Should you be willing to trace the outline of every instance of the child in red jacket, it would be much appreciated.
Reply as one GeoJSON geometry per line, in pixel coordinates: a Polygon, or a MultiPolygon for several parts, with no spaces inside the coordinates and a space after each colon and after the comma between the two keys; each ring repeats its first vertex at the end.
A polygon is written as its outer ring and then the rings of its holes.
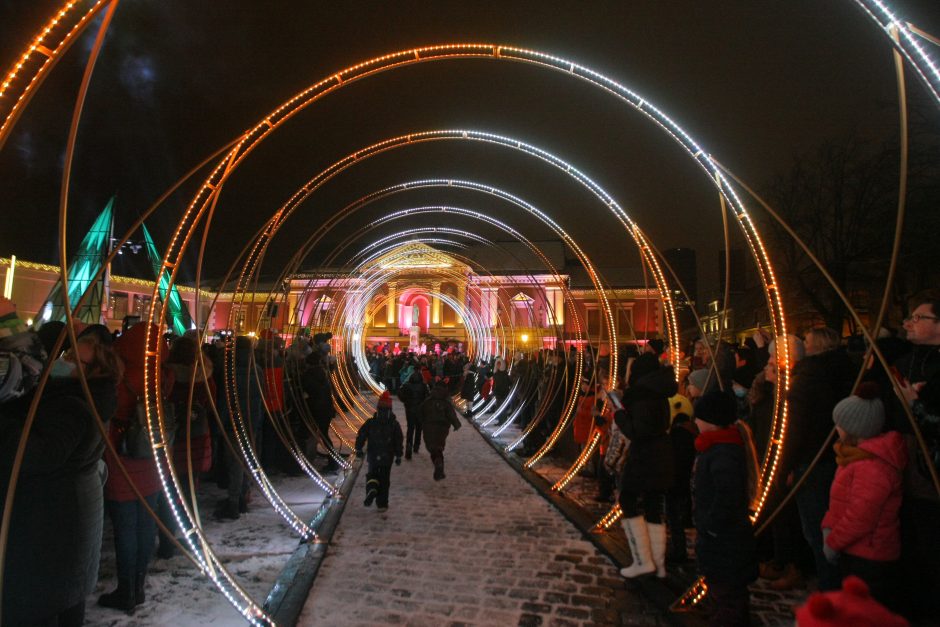
{"type": "Polygon", "coordinates": [[[856,575],[869,586],[872,596],[889,607],[893,605],[895,593],[892,582],[896,580],[894,573],[900,553],[899,511],[902,499],[902,479],[907,460],[907,452],[901,435],[896,432],[881,433],[885,417],[883,404],[878,395],[878,386],[872,383],[862,383],[855,394],[839,402],[833,410],[833,417],[840,439],[834,446],[838,468],[831,488],[829,509],[822,522],[824,538],[824,552],[828,560],[838,564],[841,576],[856,575]]]}

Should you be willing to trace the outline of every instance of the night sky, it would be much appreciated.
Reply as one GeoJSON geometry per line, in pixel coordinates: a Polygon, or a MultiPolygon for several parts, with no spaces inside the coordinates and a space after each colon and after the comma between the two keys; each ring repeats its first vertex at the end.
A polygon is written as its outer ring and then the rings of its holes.
{"type": "MultiPolygon", "coordinates": [[[[627,85],[669,114],[721,162],[758,189],[825,140],[857,132],[873,142],[896,142],[897,113],[892,54],[885,38],[850,0],[440,3],[193,2],[126,0],[119,6],[94,77],[80,131],[70,199],[70,242],[77,242],[108,198],[117,193],[119,232],[189,168],[245,130],[294,93],[347,66],[381,54],[435,43],[480,42],[527,47],[576,61],[627,85]]],[[[342,88],[293,119],[251,156],[223,192],[209,238],[212,252],[202,274],[219,276],[262,222],[309,178],[351,152],[387,138],[430,129],[465,128],[507,135],[548,150],[579,168],[611,193],[661,249],[684,245],[699,251],[700,285],[716,281],[722,222],[716,193],[701,171],[667,135],[615,98],[579,80],[535,66],[485,60],[462,60],[421,64],[381,74],[342,88]]],[[[421,178],[461,178],[493,185],[523,198],[552,215],[603,268],[636,265],[638,257],[628,237],[595,198],[554,168],[511,150],[469,142],[436,142],[385,153],[345,171],[311,198],[275,241],[265,269],[275,272],[325,218],[355,199],[386,186],[421,178]]],[[[71,108],[95,29],[89,29],[44,85],[0,155],[0,202],[6,222],[0,233],[0,254],[56,263],[55,224],[63,155],[71,108]]],[[[491,197],[460,190],[435,190],[395,195],[344,223],[342,236],[383,212],[412,206],[448,204],[492,212],[536,240],[552,239],[551,232],[491,197]]],[[[58,2],[0,0],[0,64],[5,70],[58,2]]],[[[940,2],[906,0],[892,3],[897,12],[933,35],[940,35],[940,2]]],[[[193,193],[193,185],[171,199],[148,224],[161,246],[193,193]]],[[[426,218],[401,222],[366,235],[363,245],[390,231],[429,223],[426,218]]],[[[498,239],[506,237],[470,221],[454,219],[446,223],[498,239]]],[[[315,266],[328,249],[317,248],[305,265],[315,266]]]]}

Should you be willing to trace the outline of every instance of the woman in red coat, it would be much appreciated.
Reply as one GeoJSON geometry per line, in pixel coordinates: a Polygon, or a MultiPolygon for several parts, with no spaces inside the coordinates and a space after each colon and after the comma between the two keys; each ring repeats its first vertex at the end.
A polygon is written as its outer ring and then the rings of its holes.
{"type": "MultiPolygon", "coordinates": [[[[156,523],[140,501],[133,489],[134,485],[152,510],[156,511],[161,484],[153,458],[134,458],[122,453],[124,436],[131,422],[136,420],[137,401],[144,393],[144,366],[143,359],[147,328],[147,324],[137,324],[114,341],[113,349],[124,363],[124,375],[117,387],[117,409],[109,429],[109,438],[120,455],[120,461],[107,448],[104,457],[108,470],[108,478],[104,488],[104,494],[106,509],[113,523],[118,582],[117,589],[99,597],[99,604],[132,613],[135,607],[145,600],[144,583],[154,545],[156,523]],[[121,470],[120,464],[126,469],[130,482],[121,470]]],[[[160,337],[158,327],[152,325],[151,342],[159,344],[160,358],[165,357],[166,345],[160,337]]],[[[173,386],[171,379],[163,384],[164,391],[173,386]]]]}
{"type": "Polygon", "coordinates": [[[825,555],[830,561],[838,564],[841,576],[856,575],[867,583],[873,597],[890,607],[895,601],[894,574],[901,550],[899,513],[902,497],[902,479],[907,460],[907,452],[902,436],[896,432],[881,433],[884,422],[884,408],[875,384],[863,383],[853,395],[839,402],[833,410],[833,418],[841,440],[834,446],[838,468],[831,488],[829,510],[822,521],[825,555]]]}

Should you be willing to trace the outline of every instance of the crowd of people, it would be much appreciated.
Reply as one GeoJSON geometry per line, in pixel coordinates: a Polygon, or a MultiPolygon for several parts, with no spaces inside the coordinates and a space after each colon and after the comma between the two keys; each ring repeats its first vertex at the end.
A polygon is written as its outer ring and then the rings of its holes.
{"type": "MultiPolygon", "coordinates": [[[[686,527],[695,526],[695,561],[715,602],[714,625],[748,625],[750,583],[763,576],[778,591],[802,586],[812,577],[820,591],[851,596],[861,590],[890,611],[911,618],[940,616],[940,551],[932,536],[940,524],[940,501],[930,472],[940,467],[940,300],[919,301],[904,324],[905,340],[886,335],[875,342],[879,358],[845,345],[838,333],[823,327],[785,338],[786,350],[760,330],[740,346],[696,340],[687,353],[671,354],[658,339],[623,347],[616,367],[606,346],[550,349],[474,362],[460,350],[394,354],[381,345],[367,349],[368,373],[385,388],[373,417],[360,428],[354,448],[367,457],[366,506],[389,507],[392,466],[425,450],[434,462],[434,481],[445,479],[444,451],[449,431],[459,429],[458,411],[471,418],[475,407],[489,409],[496,424],[511,420],[526,433],[521,456],[540,452],[568,410],[573,418],[565,440],[553,443],[556,451],[570,444],[572,456],[596,440],[596,452],[589,469],[599,481],[598,501],[617,501],[633,561],[620,572],[627,578],[667,575],[666,565],[687,563],[686,527]],[[785,375],[788,381],[785,443],[764,502],[759,489],[761,477],[771,466],[775,388],[785,375]],[[753,514],[761,505],[766,531],[756,538],[753,514]],[[393,395],[404,405],[404,430],[392,410],[393,395]]],[[[19,473],[4,566],[3,618],[11,624],[82,625],[85,599],[96,586],[104,516],[114,525],[117,585],[97,603],[129,613],[146,600],[146,577],[151,559],[172,556],[180,533],[171,506],[193,501],[189,480],[171,502],[162,489],[146,429],[141,429],[145,352],[159,356],[168,462],[177,474],[216,482],[227,491],[213,514],[221,521],[236,519],[248,510],[251,477],[232,443],[237,428],[251,441],[266,471],[300,472],[291,449],[276,433],[283,426],[310,460],[321,451],[323,473],[339,470],[342,458],[329,435],[337,401],[332,389],[329,334],[298,338],[287,348],[277,336],[228,338],[229,343],[200,345],[195,337],[162,338],[138,324],[116,338],[99,324],[82,329],[74,344],[60,341],[62,324],[46,324],[37,332],[25,328],[9,301],[0,301],[0,351],[5,373],[0,385],[0,440],[4,498],[11,473],[19,473]],[[34,393],[45,370],[50,377],[40,398],[34,393]],[[20,463],[15,466],[23,432],[30,431],[20,463]],[[290,417],[286,425],[272,425],[271,414],[290,417]],[[220,380],[226,371],[234,373],[234,387],[220,380]]]]}
{"type": "Polygon", "coordinates": [[[82,625],[86,599],[97,586],[105,517],[112,523],[117,577],[114,589],[100,596],[97,604],[130,614],[146,600],[146,578],[152,559],[172,558],[186,530],[179,529],[172,507],[194,502],[189,486],[211,479],[227,492],[213,513],[220,522],[235,519],[248,510],[251,479],[233,436],[241,428],[268,472],[300,473],[300,469],[286,444],[276,435],[271,414],[292,416],[289,429],[314,460],[318,448],[325,461],[320,472],[336,472],[340,458],[329,437],[329,427],[335,410],[329,372],[336,362],[330,359],[328,337],[300,338],[287,350],[273,333],[256,342],[245,336],[200,345],[195,336],[161,337],[155,328],[140,323],[117,335],[101,325],[79,326],[73,345],[60,322],[45,323],[38,331],[26,328],[9,300],[0,298],[0,459],[2,498],[6,498],[12,473],[17,477],[4,563],[2,617],[5,625],[82,625]],[[144,352],[156,353],[161,373],[161,410],[168,463],[181,480],[182,491],[170,501],[162,487],[146,422],[144,352]],[[227,388],[222,380],[226,356],[232,360],[234,385],[227,388]],[[29,433],[19,463],[16,455],[27,429],[29,433]],[[49,375],[41,394],[37,394],[44,369],[49,375]]]}

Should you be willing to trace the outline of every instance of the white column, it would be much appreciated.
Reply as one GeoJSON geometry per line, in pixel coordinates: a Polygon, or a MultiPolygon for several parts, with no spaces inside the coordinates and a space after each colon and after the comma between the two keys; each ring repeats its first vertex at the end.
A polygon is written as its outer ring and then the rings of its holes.
{"type": "Polygon", "coordinates": [[[397,286],[396,282],[388,282],[388,289],[387,316],[387,322],[389,326],[393,326],[396,324],[397,302],[397,292],[396,288],[397,286]]]}

